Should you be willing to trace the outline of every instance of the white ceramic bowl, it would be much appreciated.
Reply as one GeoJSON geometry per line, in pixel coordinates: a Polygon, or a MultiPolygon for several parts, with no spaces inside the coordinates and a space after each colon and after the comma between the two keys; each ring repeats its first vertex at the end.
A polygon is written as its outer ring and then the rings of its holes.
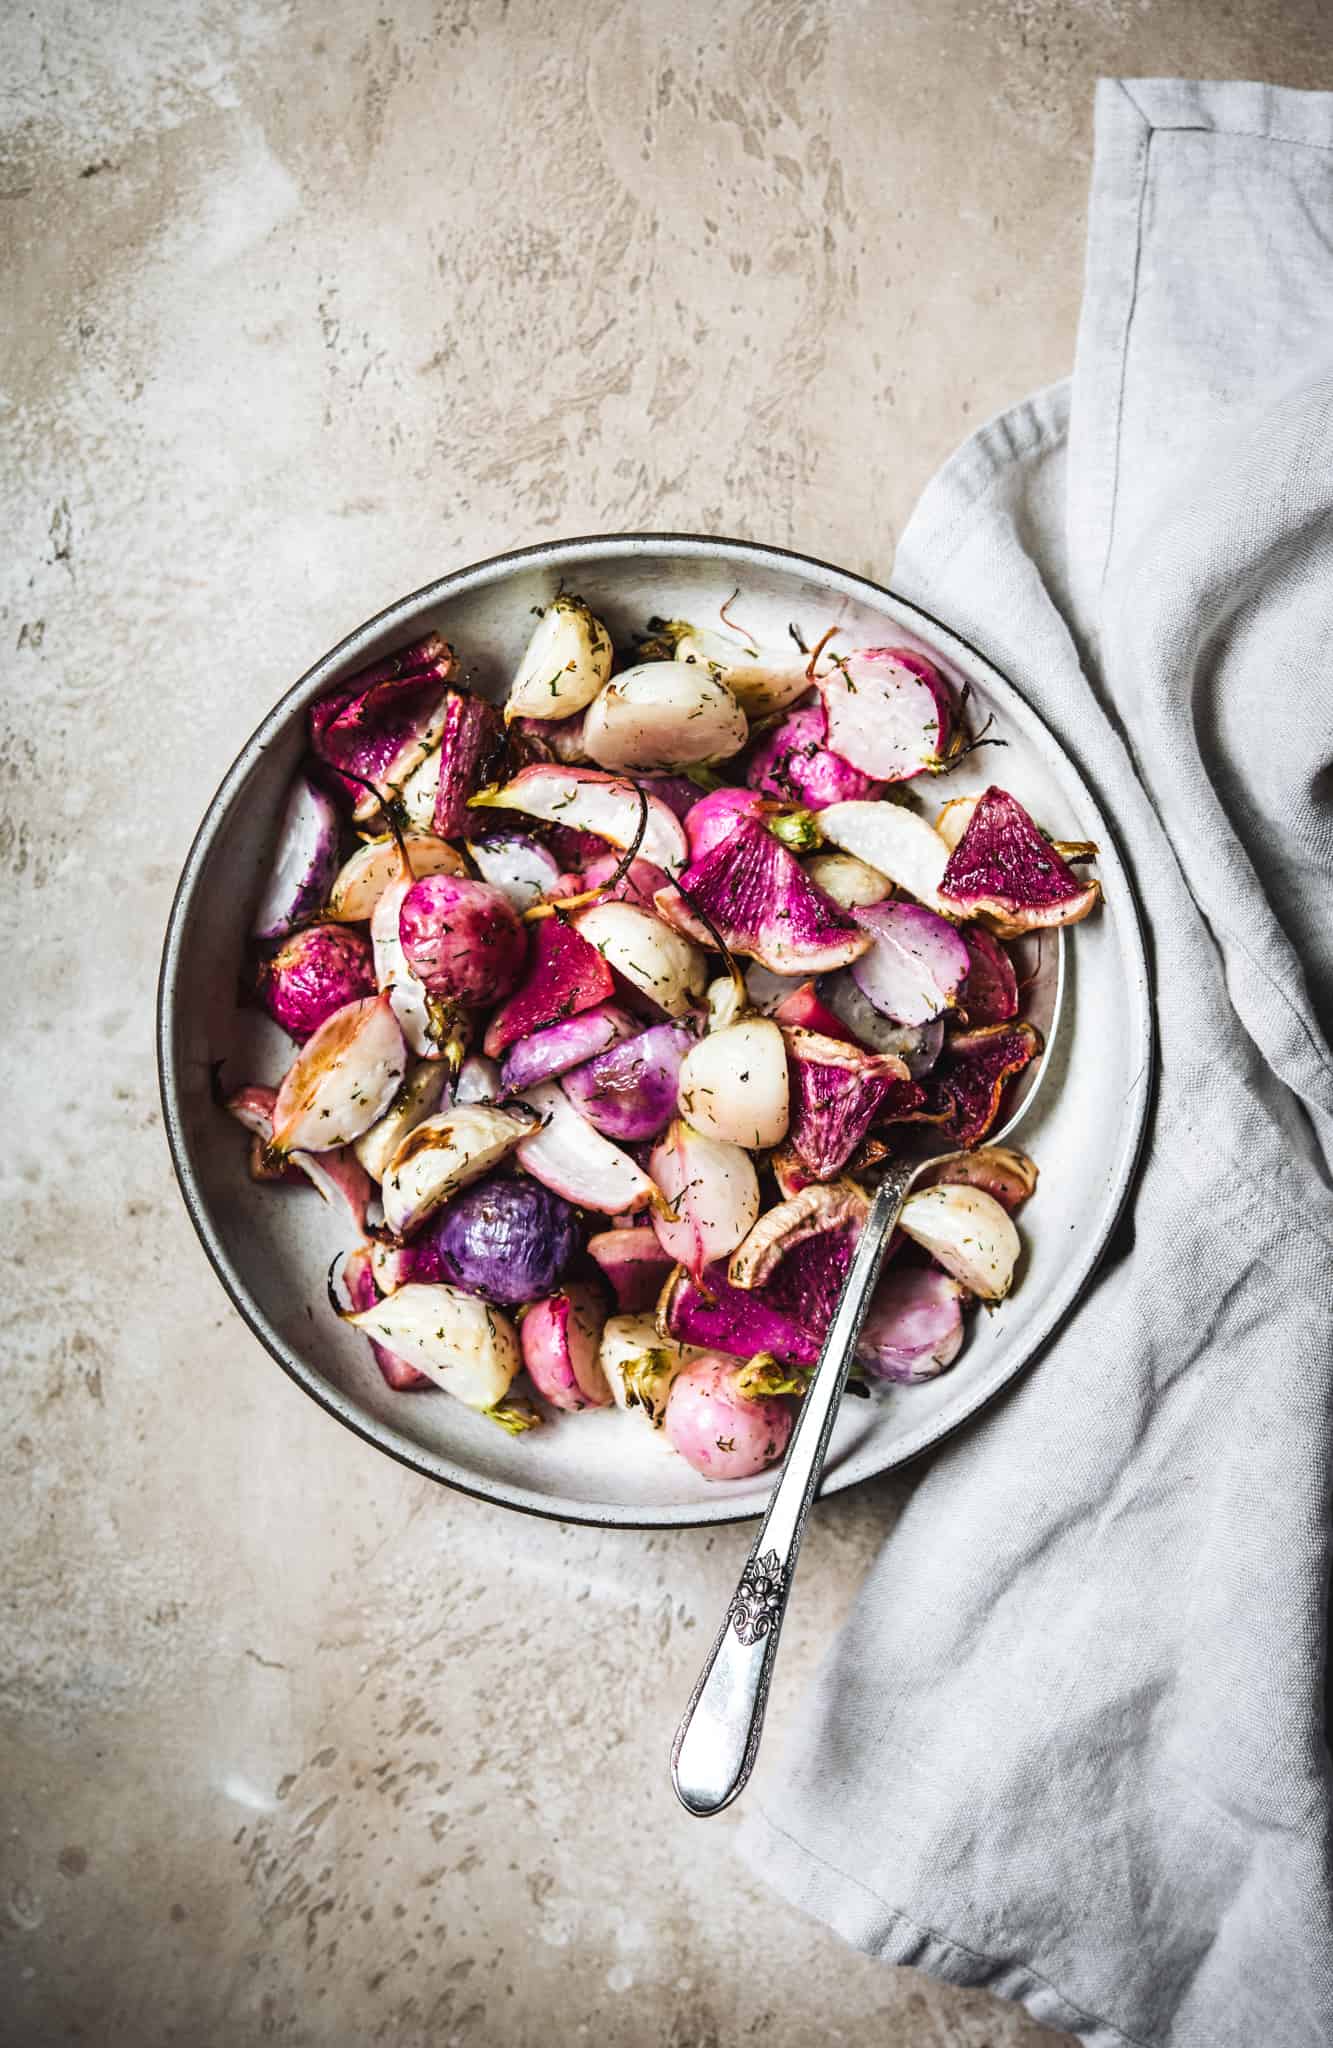
{"type": "Polygon", "coordinates": [[[711,1483],[691,1471],[639,1418],[605,1410],[560,1419],[515,1439],[441,1393],[396,1395],[383,1382],[364,1339],[335,1320],[326,1304],[325,1273],[352,1236],[348,1220],[311,1193],[255,1185],[248,1177],[244,1134],[212,1101],[214,1063],[224,1061],[228,1085],[278,1078],[292,1051],[282,1033],[237,1001],[238,971],[288,781],[304,750],[307,704],[389,648],[435,628],[456,646],[479,688],[500,699],[540,606],[562,586],[578,591],[621,640],[657,614],[711,624],[734,591],[736,617],[762,640],[784,643],[794,621],[810,645],[835,622],[851,644],[908,644],[926,652],[994,718],[1005,752],[981,752],[925,793],[927,800],[979,790],[994,778],[1013,790],[1054,837],[1096,840],[1106,906],[1068,937],[1062,1022],[1040,1093],[1023,1122],[1020,1143],[1040,1164],[1039,1193],[1021,1216],[1025,1253],[1014,1295],[995,1313],[974,1315],[959,1363],[936,1381],[844,1401],[823,1483],[835,1492],[918,1454],[974,1413],[1028,1363],[1067,1313],[1099,1260],[1131,1182],[1150,1091],[1151,1037],[1147,971],[1135,903],[1111,835],[1076,767],[1011,685],[971,648],[901,599],[861,578],[784,551],[710,538],[647,535],[576,539],[515,552],[455,573],[392,606],[344,640],[291,688],[243,748],[209,807],[184,867],[166,934],[159,998],[159,1058],[165,1125],[184,1200],[206,1250],[236,1308],[279,1364],[328,1410],[378,1448],[451,1485],[522,1510],[608,1525],[661,1526],[737,1520],[762,1511],[772,1479],[711,1483]]]}

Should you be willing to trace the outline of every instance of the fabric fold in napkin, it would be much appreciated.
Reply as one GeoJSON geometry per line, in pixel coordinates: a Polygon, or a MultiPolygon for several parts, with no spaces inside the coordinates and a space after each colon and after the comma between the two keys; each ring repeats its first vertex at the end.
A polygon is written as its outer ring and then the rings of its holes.
{"type": "Polygon", "coordinates": [[[892,585],[952,625],[1008,673],[1079,762],[1113,823],[1139,892],[1153,963],[1159,1076],[1142,1173],[1109,1256],[1076,1312],[1033,1369],[924,1467],[740,1839],[744,1857],[789,1899],[871,1954],[1004,1995],[1097,2048],[1326,2048],[1333,2039],[1333,1925],[1324,1701],[1333,1425],[1333,741],[1333,97],[1249,85],[1130,80],[1099,85],[1087,283],[1073,378],[983,428],[934,479],[902,539],[892,585]]]}

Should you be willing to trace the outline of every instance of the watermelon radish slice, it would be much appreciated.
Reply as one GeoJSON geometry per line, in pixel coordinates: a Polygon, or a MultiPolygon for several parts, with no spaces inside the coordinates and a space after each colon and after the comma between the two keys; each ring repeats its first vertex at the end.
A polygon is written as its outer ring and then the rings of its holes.
{"type": "Polygon", "coordinates": [[[1067,925],[1085,918],[1100,899],[1100,884],[1081,882],[1013,796],[994,785],[982,795],[960,840],[949,857],[938,891],[945,904],[956,912],[985,918],[1001,936],[1012,937],[1031,929],[1067,925]]]}
{"type": "Polygon", "coordinates": [[[788,1049],[791,1092],[791,1119],[787,1142],[816,1180],[828,1180],[840,1172],[879,1115],[896,1082],[910,1084],[907,1066],[895,1055],[870,1053],[841,1039],[835,1039],[798,1027],[786,1026],[783,1033],[788,1049]]]}
{"type": "Polygon", "coordinates": [[[1042,1037],[1030,1023],[1012,1025],[1003,1024],[958,1034],[949,1042],[928,1082],[932,1104],[942,1113],[941,1134],[962,1150],[977,1146],[996,1120],[1005,1083],[1042,1051],[1042,1037]]]}
{"type": "Polygon", "coordinates": [[[756,817],[742,817],[724,840],[682,874],[679,886],[657,892],[656,908],[671,925],[704,946],[715,946],[719,937],[734,954],[754,959],[777,975],[818,974],[849,963],[867,950],[871,940],[809,879],[792,853],[756,817]]]}

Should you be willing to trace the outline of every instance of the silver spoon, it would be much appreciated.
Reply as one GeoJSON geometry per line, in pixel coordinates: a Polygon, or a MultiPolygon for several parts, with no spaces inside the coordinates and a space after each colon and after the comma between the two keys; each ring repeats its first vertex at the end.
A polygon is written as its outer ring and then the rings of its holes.
{"type": "MultiPolygon", "coordinates": [[[[704,1817],[722,1810],[736,1798],[750,1777],[758,1752],[772,1671],[806,1521],[818,1492],[833,1427],[889,1237],[915,1181],[926,1169],[963,1154],[943,1151],[889,1163],[877,1186],[819,1360],[806,1391],[768,1509],[677,1732],[671,1754],[672,1781],[678,1799],[691,1814],[704,1817]]],[[[1041,947],[1024,1011],[1043,1033],[1043,1052],[1019,1077],[1007,1122],[986,1141],[998,1145],[1010,1136],[1030,1107],[1049,1065],[1063,996],[1064,932],[1057,930],[1055,948],[1041,947]]]]}

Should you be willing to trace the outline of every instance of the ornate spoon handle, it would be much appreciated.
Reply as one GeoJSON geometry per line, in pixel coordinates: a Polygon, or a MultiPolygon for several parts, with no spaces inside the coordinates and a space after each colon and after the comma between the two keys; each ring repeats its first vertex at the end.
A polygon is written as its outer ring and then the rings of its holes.
{"type": "Polygon", "coordinates": [[[887,1242],[920,1162],[891,1165],[876,1190],[819,1362],[805,1395],[778,1482],[734,1596],[683,1717],[672,1751],[672,1781],[679,1800],[691,1813],[701,1816],[719,1812],[738,1795],[750,1775],[758,1750],[772,1669],[806,1519],[817,1493],[835,1417],[887,1242]]]}

